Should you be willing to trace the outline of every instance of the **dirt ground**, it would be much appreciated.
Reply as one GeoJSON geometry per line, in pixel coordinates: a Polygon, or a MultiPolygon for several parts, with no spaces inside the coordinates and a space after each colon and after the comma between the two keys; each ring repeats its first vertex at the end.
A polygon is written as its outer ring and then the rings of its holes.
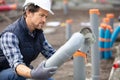
{"type": "MultiPolygon", "coordinates": [[[[69,14],[68,15],[64,15],[62,10],[54,10],[55,14],[56,15],[50,15],[48,18],[48,22],[51,21],[56,21],[65,22],[67,18],[68,19],[73,19],[72,28],[72,33],[77,32],[79,31],[81,27],[80,24],[82,22],[89,22],[89,11],[87,10],[83,11],[79,10],[69,10],[69,14]]],[[[45,34],[47,39],[48,39],[49,43],[56,49],[59,49],[61,45],[62,46],[66,41],[65,36],[65,27],[60,27],[62,26],[55,27],[49,26],[45,28],[55,28],[55,32],[49,33],[50,34],[45,34]]],[[[73,80],[73,60],[69,60],[71,61],[68,61],[61,66],[57,72],[53,77],[57,80],[73,80]]],[[[101,60],[100,66],[101,64],[100,71],[100,80],[108,80],[109,75],[111,68],[114,58],[114,56],[112,59],[108,60],[101,60]]],[[[100,10],[101,15],[100,16],[100,20],[107,15],[104,14],[109,13],[114,13],[115,15],[115,21],[117,21],[118,14],[119,16],[118,10],[106,10],[104,11],[100,10]]],[[[36,66],[35,67],[44,59],[46,59],[40,55],[39,55],[37,59],[31,63],[33,64],[32,65],[36,66]]],[[[0,31],[2,31],[6,26],[6,25],[10,24],[6,21],[4,20],[0,22],[0,31]]],[[[91,76],[91,67],[87,67],[86,69],[87,77],[90,78],[91,76]]],[[[17,17],[11,18],[13,21],[17,19],[20,16],[15,16],[17,17]]],[[[88,61],[90,64],[91,60],[90,56],[88,56],[88,57],[88,61]]]]}

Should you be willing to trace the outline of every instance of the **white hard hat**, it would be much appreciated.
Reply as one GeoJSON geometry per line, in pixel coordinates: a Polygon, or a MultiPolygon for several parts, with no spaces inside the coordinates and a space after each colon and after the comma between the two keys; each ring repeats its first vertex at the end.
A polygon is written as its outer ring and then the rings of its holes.
{"type": "Polygon", "coordinates": [[[51,9],[51,0],[26,0],[23,6],[27,5],[29,3],[33,3],[41,8],[46,10],[50,12],[52,14],[54,14],[51,9]]]}

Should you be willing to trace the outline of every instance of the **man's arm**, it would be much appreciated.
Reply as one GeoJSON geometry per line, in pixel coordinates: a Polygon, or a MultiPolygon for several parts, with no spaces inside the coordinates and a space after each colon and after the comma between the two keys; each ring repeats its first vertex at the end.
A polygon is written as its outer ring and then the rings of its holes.
{"type": "Polygon", "coordinates": [[[58,67],[52,67],[46,68],[45,65],[45,61],[44,61],[38,65],[39,66],[35,69],[31,69],[24,64],[23,61],[23,57],[20,52],[19,45],[18,47],[19,42],[16,36],[17,35],[15,35],[12,33],[9,32],[5,33],[5,34],[1,36],[0,45],[1,43],[1,49],[2,49],[4,54],[6,57],[8,61],[10,66],[12,67],[10,68],[13,68],[15,72],[19,75],[27,78],[39,79],[43,80],[44,78],[45,80],[49,78],[56,72],[57,68],[58,67]]]}
{"type": "Polygon", "coordinates": [[[8,32],[4,33],[1,37],[1,42],[0,40],[1,48],[9,63],[10,67],[14,69],[18,75],[23,76],[29,78],[31,77],[30,73],[31,69],[24,64],[23,61],[23,55],[22,57],[18,44],[19,46],[19,41],[17,37],[15,37],[17,36],[12,33],[8,32]]]}
{"type": "Polygon", "coordinates": [[[19,64],[16,68],[16,70],[17,74],[23,76],[27,78],[31,78],[31,73],[30,75],[31,69],[30,68],[23,64],[19,64]]]}
{"type": "Polygon", "coordinates": [[[45,38],[45,41],[43,43],[43,48],[41,52],[46,58],[48,58],[52,56],[56,51],[48,42],[45,38]]]}

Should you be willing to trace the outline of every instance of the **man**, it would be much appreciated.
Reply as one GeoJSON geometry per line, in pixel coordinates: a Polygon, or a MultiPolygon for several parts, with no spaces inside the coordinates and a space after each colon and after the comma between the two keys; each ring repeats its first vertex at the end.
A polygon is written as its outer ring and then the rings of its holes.
{"type": "Polygon", "coordinates": [[[55,52],[55,51],[52,47],[47,41],[44,36],[43,31],[42,29],[45,23],[49,12],[53,14],[53,13],[51,10],[51,4],[50,0],[26,0],[24,4],[23,16],[22,16],[17,20],[13,23],[11,24],[1,33],[0,38],[0,80],[24,80],[27,78],[29,78],[41,80],[51,80],[50,76],[51,77],[54,74],[57,69],[57,67],[46,68],[45,65],[45,61],[41,62],[36,69],[31,69],[30,66],[31,61],[32,61],[37,57],[39,53],[41,53],[47,58],[51,57],[55,52]]]}

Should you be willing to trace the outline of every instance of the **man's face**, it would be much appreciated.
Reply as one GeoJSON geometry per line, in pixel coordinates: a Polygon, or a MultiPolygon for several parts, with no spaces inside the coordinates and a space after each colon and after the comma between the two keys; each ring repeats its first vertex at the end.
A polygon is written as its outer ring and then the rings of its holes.
{"type": "Polygon", "coordinates": [[[29,24],[32,30],[38,29],[42,29],[44,25],[46,22],[47,17],[48,15],[48,11],[47,11],[43,9],[39,9],[37,12],[33,13],[29,12],[27,15],[29,21],[28,26],[29,24]]]}

